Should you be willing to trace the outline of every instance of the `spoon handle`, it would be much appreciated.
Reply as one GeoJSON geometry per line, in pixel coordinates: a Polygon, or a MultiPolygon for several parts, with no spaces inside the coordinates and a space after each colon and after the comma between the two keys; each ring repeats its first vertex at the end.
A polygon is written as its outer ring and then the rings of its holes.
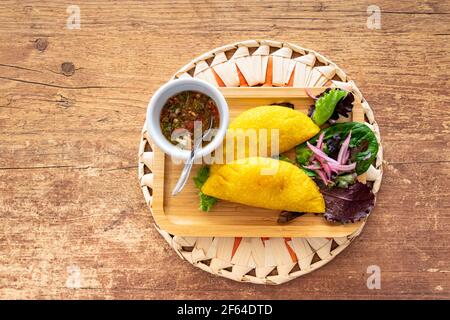
{"type": "Polygon", "coordinates": [[[187,181],[194,162],[195,155],[198,147],[196,145],[191,152],[189,159],[187,160],[179,178],[172,192],[172,196],[174,196],[180,192],[184,187],[187,181]]]}

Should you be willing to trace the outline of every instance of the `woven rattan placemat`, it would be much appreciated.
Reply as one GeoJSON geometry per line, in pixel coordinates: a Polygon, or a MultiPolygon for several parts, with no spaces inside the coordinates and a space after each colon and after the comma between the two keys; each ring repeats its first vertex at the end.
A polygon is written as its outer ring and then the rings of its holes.
{"type": "MultiPolygon", "coordinates": [[[[217,48],[198,57],[177,71],[172,79],[193,77],[205,80],[216,86],[236,87],[241,86],[283,86],[306,87],[336,86],[352,92],[357,97],[361,99],[367,124],[374,132],[380,143],[380,133],[371,108],[356,86],[341,69],[328,59],[316,52],[290,43],[265,40],[248,40],[217,48]]],[[[317,269],[329,262],[349,245],[362,230],[364,223],[359,230],[347,237],[333,238],[279,238],[185,237],[174,236],[155,226],[161,234],[181,258],[208,272],[240,282],[250,282],[260,284],[281,284],[317,269]]],[[[153,147],[144,125],[139,148],[139,180],[146,202],[151,210],[153,174],[152,176],[153,147]]],[[[378,193],[382,178],[382,159],[383,151],[381,143],[376,162],[367,172],[367,180],[373,182],[373,193],[378,193]]]]}

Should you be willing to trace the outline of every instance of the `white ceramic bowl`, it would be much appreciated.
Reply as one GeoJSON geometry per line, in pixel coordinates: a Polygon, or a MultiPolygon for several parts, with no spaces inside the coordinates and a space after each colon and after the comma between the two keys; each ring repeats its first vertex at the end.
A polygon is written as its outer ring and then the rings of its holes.
{"type": "Polygon", "coordinates": [[[196,155],[196,159],[209,154],[219,147],[225,136],[229,121],[229,110],[226,100],[218,89],[205,81],[197,79],[176,79],[165,84],[158,89],[152,97],[148,105],[147,112],[147,130],[154,143],[165,153],[177,159],[187,159],[190,155],[190,150],[183,150],[169,142],[162,133],[160,126],[160,117],[161,111],[164,105],[169,98],[183,91],[198,91],[208,96],[214,100],[218,108],[220,119],[219,127],[215,136],[205,147],[200,149],[196,155]]]}

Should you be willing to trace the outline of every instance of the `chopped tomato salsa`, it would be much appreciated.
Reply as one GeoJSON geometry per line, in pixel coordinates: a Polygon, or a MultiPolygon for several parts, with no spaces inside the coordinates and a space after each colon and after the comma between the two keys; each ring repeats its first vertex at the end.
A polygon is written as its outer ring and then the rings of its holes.
{"type": "Polygon", "coordinates": [[[174,145],[184,144],[186,148],[191,148],[194,138],[194,132],[195,126],[201,125],[201,133],[205,132],[209,128],[210,119],[212,119],[212,128],[216,130],[219,126],[220,120],[218,109],[214,100],[202,93],[194,91],[183,91],[169,98],[162,109],[160,117],[160,125],[163,135],[174,145]]]}

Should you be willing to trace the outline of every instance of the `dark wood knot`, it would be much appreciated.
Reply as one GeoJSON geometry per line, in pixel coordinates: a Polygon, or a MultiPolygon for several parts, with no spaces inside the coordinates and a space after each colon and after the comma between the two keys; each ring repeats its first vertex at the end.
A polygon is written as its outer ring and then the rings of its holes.
{"type": "Polygon", "coordinates": [[[65,62],[61,64],[61,68],[62,74],[66,75],[64,76],[69,76],[73,75],[75,71],[75,67],[73,63],[71,62],[65,62]]]}
{"type": "Polygon", "coordinates": [[[40,51],[42,52],[45,51],[48,46],[48,40],[44,38],[39,38],[35,40],[35,48],[40,51]]]}

